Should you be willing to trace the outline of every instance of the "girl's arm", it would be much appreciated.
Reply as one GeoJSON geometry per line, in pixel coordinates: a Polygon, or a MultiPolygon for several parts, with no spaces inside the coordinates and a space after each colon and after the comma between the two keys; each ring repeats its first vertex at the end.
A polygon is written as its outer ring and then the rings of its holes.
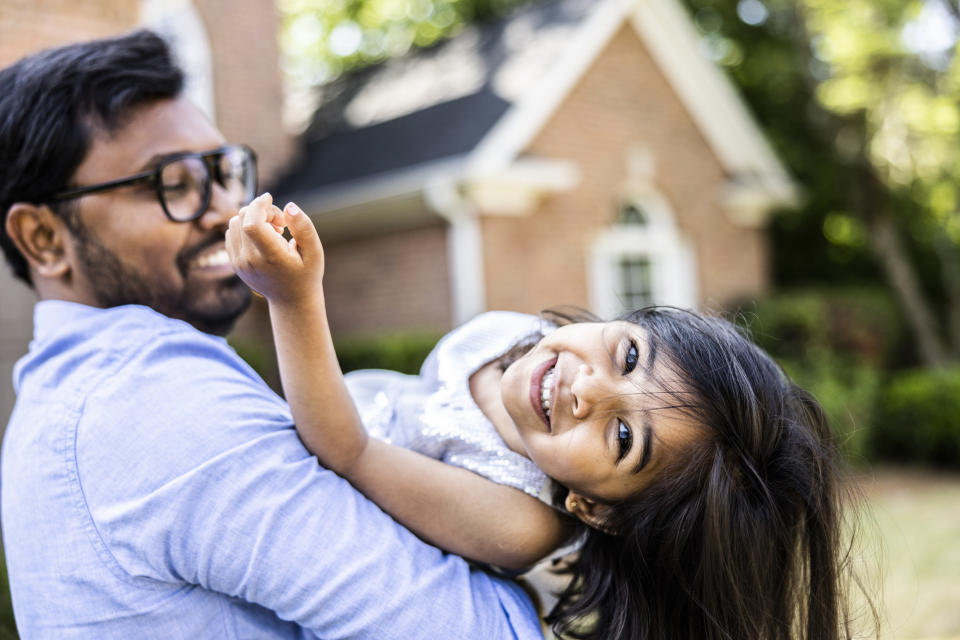
{"type": "Polygon", "coordinates": [[[295,205],[287,205],[283,212],[272,205],[266,193],[246,207],[231,222],[226,241],[236,271],[245,282],[268,299],[283,387],[301,439],[325,466],[342,476],[400,522],[427,541],[462,556],[506,568],[526,568],[558,546],[570,533],[569,523],[546,504],[516,489],[500,485],[468,471],[368,437],[348,391],[333,348],[326,312],[322,281],[324,266],[323,249],[312,223],[295,205]],[[293,240],[287,241],[276,232],[283,226],[289,227],[293,240]]]}

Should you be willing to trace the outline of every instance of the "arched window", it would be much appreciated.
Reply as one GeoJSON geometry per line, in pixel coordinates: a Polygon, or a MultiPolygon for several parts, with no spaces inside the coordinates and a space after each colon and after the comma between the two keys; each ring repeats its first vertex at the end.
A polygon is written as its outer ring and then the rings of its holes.
{"type": "Polygon", "coordinates": [[[621,204],[618,220],[618,224],[623,225],[631,225],[646,226],[648,223],[648,216],[637,202],[627,201],[621,204]]]}
{"type": "MultiPolygon", "coordinates": [[[[654,304],[653,285],[650,254],[643,252],[631,253],[623,252],[618,256],[616,265],[617,293],[624,310],[636,309],[654,304]]],[[[639,230],[644,231],[649,225],[649,216],[637,201],[627,200],[621,204],[617,221],[617,225],[627,233],[639,230]]]]}
{"type": "Polygon", "coordinates": [[[697,301],[694,253],[690,244],[676,228],[672,212],[666,200],[654,189],[646,187],[628,192],[621,200],[612,225],[597,235],[590,248],[589,273],[591,308],[602,317],[614,317],[625,312],[651,305],[667,305],[689,308],[695,307],[697,301]]]}

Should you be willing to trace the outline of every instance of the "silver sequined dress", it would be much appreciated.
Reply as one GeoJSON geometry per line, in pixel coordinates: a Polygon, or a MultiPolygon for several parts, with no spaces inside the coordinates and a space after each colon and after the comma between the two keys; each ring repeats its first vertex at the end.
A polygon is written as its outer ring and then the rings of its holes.
{"type": "Polygon", "coordinates": [[[535,497],[544,498],[549,485],[546,477],[533,462],[509,449],[495,428],[475,403],[469,389],[469,377],[482,366],[503,354],[523,338],[549,328],[538,317],[510,312],[489,312],[479,316],[445,336],[427,357],[418,376],[382,370],[366,370],[351,372],[346,377],[348,387],[367,429],[372,436],[480,474],[495,482],[520,489],[535,497]]]}

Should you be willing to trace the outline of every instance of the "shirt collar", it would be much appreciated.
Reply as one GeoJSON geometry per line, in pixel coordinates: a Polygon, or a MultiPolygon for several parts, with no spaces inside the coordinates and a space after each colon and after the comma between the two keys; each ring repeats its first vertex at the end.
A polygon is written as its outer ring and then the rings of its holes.
{"type": "Polygon", "coordinates": [[[103,309],[79,303],[61,300],[43,300],[36,303],[33,316],[34,324],[34,338],[39,341],[45,340],[61,329],[64,325],[81,321],[104,311],[103,309]]]}

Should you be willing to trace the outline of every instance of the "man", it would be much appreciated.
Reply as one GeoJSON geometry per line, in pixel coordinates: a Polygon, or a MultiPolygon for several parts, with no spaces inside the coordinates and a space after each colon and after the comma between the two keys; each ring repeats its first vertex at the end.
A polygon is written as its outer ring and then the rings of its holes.
{"type": "Polygon", "coordinates": [[[541,637],[531,603],[515,584],[486,575],[418,540],[311,457],[298,440],[287,408],[217,335],[227,332],[249,302],[249,292],[232,272],[224,250],[224,232],[232,215],[255,194],[255,159],[250,149],[230,144],[181,94],[182,78],[163,42],[148,32],[42,52],[0,72],[0,243],[15,274],[36,290],[35,339],[13,373],[18,399],[4,440],[2,466],[3,535],[16,619],[24,637],[77,638],[524,638],[541,637]]]}

